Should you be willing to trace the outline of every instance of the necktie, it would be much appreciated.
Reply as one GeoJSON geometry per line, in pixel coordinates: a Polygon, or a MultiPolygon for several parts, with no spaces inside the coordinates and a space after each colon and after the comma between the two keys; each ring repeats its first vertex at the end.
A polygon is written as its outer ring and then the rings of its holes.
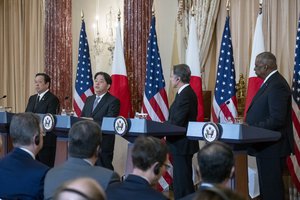
{"type": "Polygon", "coordinates": [[[34,107],[34,110],[36,110],[37,106],[38,102],[39,104],[40,96],[38,94],[36,100],[34,107]]]}
{"type": "Polygon", "coordinates": [[[96,98],[93,105],[93,110],[92,110],[93,112],[99,102],[100,100],[100,96],[96,96],[96,98]]]}

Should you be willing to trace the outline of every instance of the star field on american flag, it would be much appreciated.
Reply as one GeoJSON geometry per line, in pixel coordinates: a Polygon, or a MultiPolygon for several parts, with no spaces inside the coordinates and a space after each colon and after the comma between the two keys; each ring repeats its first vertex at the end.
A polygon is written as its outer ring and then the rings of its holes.
{"type": "Polygon", "coordinates": [[[74,103],[74,109],[77,116],[80,116],[81,112],[82,109],[87,96],[89,96],[93,94],[93,80],[91,66],[88,42],[85,27],[85,23],[83,19],[82,22],[79,43],[77,72],[75,84],[74,103]]]}
{"type": "Polygon", "coordinates": [[[235,76],[234,61],[232,47],[231,36],[229,26],[229,17],[226,18],[225,26],[223,34],[218,65],[216,82],[215,93],[215,98],[219,106],[220,105],[221,105],[231,98],[233,95],[234,97],[236,93],[235,82],[235,76]]]}
{"type": "Polygon", "coordinates": [[[296,40],[296,48],[295,52],[294,69],[293,79],[292,88],[292,93],[294,101],[297,103],[298,107],[300,106],[300,46],[300,28],[298,28],[296,40]]]}
{"type": "Polygon", "coordinates": [[[161,89],[165,88],[165,82],[162,69],[160,56],[158,47],[157,43],[157,39],[156,32],[153,26],[153,24],[151,24],[148,42],[147,51],[146,74],[145,89],[145,93],[148,100],[149,100],[157,94],[161,89]]]}

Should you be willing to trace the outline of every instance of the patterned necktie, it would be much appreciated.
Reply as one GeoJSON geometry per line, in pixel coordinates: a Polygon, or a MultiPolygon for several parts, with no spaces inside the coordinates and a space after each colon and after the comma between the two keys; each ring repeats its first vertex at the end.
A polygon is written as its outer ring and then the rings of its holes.
{"type": "Polygon", "coordinates": [[[100,96],[96,96],[96,98],[93,105],[93,110],[91,111],[95,111],[94,110],[99,102],[100,102],[100,96]]]}

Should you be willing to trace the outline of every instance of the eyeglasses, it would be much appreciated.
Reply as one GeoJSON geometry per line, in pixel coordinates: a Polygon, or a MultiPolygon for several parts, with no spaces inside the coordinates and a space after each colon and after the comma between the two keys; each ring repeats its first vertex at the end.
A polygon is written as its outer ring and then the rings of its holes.
{"type": "Polygon", "coordinates": [[[163,162],[163,167],[164,165],[167,170],[171,168],[171,165],[164,163],[163,162]]]}

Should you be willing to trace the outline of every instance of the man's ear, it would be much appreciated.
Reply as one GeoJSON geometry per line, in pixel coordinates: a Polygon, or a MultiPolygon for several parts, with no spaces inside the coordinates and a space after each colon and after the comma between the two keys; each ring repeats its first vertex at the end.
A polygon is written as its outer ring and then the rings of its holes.
{"type": "Polygon", "coordinates": [[[111,86],[109,83],[107,86],[107,90],[109,90],[111,86]]]}

